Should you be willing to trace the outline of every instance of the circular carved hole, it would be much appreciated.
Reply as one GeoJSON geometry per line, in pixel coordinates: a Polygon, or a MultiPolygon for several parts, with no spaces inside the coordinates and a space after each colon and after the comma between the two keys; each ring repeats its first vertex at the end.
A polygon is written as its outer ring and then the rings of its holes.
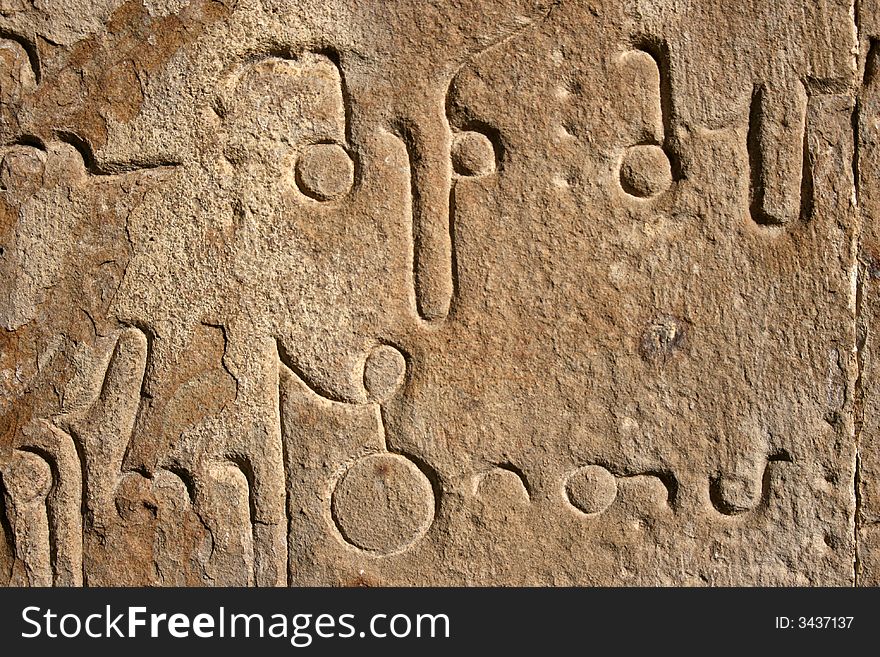
{"type": "Polygon", "coordinates": [[[406,370],[406,362],[402,353],[396,348],[386,345],[380,345],[371,351],[366,360],[364,368],[364,385],[371,400],[380,403],[388,400],[402,384],[406,370]]]}
{"type": "Polygon", "coordinates": [[[347,152],[339,144],[317,144],[307,147],[296,163],[296,177],[297,185],[304,194],[319,201],[327,201],[338,198],[349,192],[353,185],[354,179],[354,164],[347,152]]]}
{"type": "Polygon", "coordinates": [[[495,149],[490,139],[483,133],[472,131],[458,133],[454,136],[451,153],[454,171],[460,175],[469,177],[489,175],[496,170],[496,160],[495,149]]]}
{"type": "Polygon", "coordinates": [[[617,496],[617,482],[613,474],[605,468],[597,465],[587,465],[573,472],[567,479],[565,489],[569,502],[576,508],[585,514],[590,515],[601,513],[611,505],[617,496]]]}
{"type": "Polygon", "coordinates": [[[665,191],[672,185],[672,177],[670,161],[661,147],[653,145],[642,145],[629,148],[625,153],[621,164],[620,175],[621,187],[630,195],[641,198],[650,198],[665,191]]]}
{"type": "Polygon", "coordinates": [[[760,479],[740,474],[731,474],[717,477],[711,484],[710,496],[715,507],[722,513],[726,515],[737,515],[755,509],[760,501],[762,492],[760,479]]]}
{"type": "Polygon", "coordinates": [[[333,518],[344,539],[351,544],[366,551],[388,554],[403,550],[421,537],[428,529],[433,519],[434,509],[434,495],[429,481],[413,462],[397,454],[381,453],[360,458],[346,471],[338,483],[332,497],[333,518]]]}

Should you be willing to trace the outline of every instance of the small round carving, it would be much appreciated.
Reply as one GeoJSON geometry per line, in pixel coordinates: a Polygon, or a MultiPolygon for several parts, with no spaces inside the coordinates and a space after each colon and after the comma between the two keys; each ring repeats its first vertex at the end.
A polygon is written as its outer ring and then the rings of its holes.
{"type": "Polygon", "coordinates": [[[649,198],[665,191],[672,185],[672,176],[670,162],[667,156],[661,147],[654,145],[640,145],[628,148],[625,153],[621,164],[620,175],[621,187],[630,195],[641,198],[649,198]]]}
{"type": "Polygon", "coordinates": [[[301,191],[306,195],[317,200],[326,201],[337,198],[345,194],[352,188],[354,180],[354,164],[347,152],[339,144],[316,144],[307,147],[298,160],[296,166],[296,181],[301,191]]]}
{"type": "Polygon", "coordinates": [[[456,173],[463,176],[483,176],[493,173],[496,168],[496,159],[494,146],[488,137],[480,132],[467,131],[459,133],[454,136],[451,153],[453,166],[456,173]]]}
{"type": "Polygon", "coordinates": [[[527,505],[530,499],[529,492],[521,475],[505,467],[498,467],[481,475],[478,482],[476,492],[478,497],[485,502],[492,504],[496,508],[527,505]]]}
{"type": "Polygon", "coordinates": [[[753,509],[759,504],[762,493],[760,479],[737,474],[718,477],[713,483],[712,500],[717,509],[726,515],[737,515],[753,509]]]}
{"type": "Polygon", "coordinates": [[[50,465],[42,457],[30,452],[15,450],[8,465],[8,471],[4,472],[4,482],[8,492],[15,502],[21,504],[45,498],[51,489],[53,479],[50,465]]]}
{"type": "Polygon", "coordinates": [[[395,348],[387,345],[379,345],[369,353],[365,362],[364,371],[364,384],[371,401],[381,403],[390,398],[403,382],[406,370],[406,361],[402,353],[395,348]]]}
{"type": "Polygon", "coordinates": [[[617,496],[617,482],[613,474],[605,468],[597,465],[587,465],[573,472],[567,479],[565,489],[569,501],[575,508],[588,515],[601,513],[610,506],[617,496]]]}
{"type": "Polygon", "coordinates": [[[379,453],[359,459],[342,476],[332,496],[333,518],[344,540],[365,551],[387,554],[402,551],[424,535],[433,520],[434,508],[434,495],[429,481],[413,462],[397,454],[379,453]]]}

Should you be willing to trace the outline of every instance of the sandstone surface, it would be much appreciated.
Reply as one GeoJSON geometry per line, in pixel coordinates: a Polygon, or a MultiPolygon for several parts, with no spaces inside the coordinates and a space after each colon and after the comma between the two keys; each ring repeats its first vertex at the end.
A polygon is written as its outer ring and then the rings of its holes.
{"type": "Polygon", "coordinates": [[[880,585],[880,64],[880,0],[0,0],[0,583],[14,586],[147,585],[880,585]]]}

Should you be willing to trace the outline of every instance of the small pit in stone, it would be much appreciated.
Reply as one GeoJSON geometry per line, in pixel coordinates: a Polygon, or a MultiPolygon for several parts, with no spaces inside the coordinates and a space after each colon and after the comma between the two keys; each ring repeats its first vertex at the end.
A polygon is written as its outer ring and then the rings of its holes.
{"type": "Polygon", "coordinates": [[[655,363],[664,363],[685,346],[687,337],[686,325],[679,318],[669,315],[661,315],[652,321],[644,330],[640,338],[639,353],[645,361],[655,363]]]}

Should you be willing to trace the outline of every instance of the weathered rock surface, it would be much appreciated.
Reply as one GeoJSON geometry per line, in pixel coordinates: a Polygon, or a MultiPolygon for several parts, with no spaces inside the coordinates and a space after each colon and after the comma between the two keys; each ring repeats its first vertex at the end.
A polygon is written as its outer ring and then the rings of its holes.
{"type": "Polygon", "coordinates": [[[12,585],[729,585],[880,585],[880,204],[880,2],[876,0],[427,0],[0,0],[0,582],[12,585]]]}

